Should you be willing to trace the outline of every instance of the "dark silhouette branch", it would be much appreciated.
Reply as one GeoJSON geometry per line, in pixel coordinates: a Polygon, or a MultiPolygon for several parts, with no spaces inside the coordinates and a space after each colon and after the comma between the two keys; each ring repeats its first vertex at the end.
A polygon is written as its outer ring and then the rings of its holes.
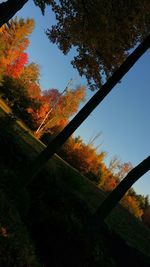
{"type": "Polygon", "coordinates": [[[8,22],[20,9],[24,6],[27,1],[28,3],[28,0],[9,0],[6,2],[4,2],[0,4],[0,27],[4,24],[8,22]]]}
{"type": "Polygon", "coordinates": [[[87,103],[70,122],[43,151],[31,165],[25,171],[22,177],[24,185],[27,186],[41,170],[45,165],[46,163],[50,158],[59,148],[73,133],[90,114],[102,101],[110,92],[113,88],[123,77],[132,67],[142,55],[146,52],[150,45],[150,36],[148,36],[133,52],[125,61],[115,72],[101,88],[87,103]]]}

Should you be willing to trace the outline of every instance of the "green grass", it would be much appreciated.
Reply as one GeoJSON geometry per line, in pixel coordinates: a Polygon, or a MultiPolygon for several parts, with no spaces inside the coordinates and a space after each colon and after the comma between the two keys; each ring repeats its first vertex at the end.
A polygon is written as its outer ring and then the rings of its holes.
{"type": "MultiPolygon", "coordinates": [[[[83,176],[75,169],[55,154],[49,161],[45,169],[46,175],[51,179],[55,180],[55,185],[58,185],[60,191],[66,192],[72,196],[77,199],[88,209],[92,215],[100,205],[105,198],[106,194],[95,186],[95,184],[90,181],[83,176]]],[[[109,216],[106,221],[108,226],[116,232],[122,237],[123,237],[130,246],[137,249],[149,257],[150,257],[150,230],[146,227],[137,219],[125,209],[122,206],[118,205],[112,212],[109,216]]],[[[35,158],[45,147],[43,143],[33,136],[32,132],[19,120],[14,121],[8,130],[8,131],[17,144],[18,148],[28,157],[29,162],[32,162],[35,158]]],[[[4,102],[0,99],[0,117],[4,116],[11,111],[4,102]]]]}

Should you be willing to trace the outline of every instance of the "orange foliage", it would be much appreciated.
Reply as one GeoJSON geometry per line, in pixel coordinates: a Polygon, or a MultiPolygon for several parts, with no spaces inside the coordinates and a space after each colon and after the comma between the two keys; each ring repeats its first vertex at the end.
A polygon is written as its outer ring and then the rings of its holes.
{"type": "Polygon", "coordinates": [[[19,77],[22,71],[24,66],[27,62],[27,54],[23,51],[28,47],[29,43],[28,35],[32,32],[34,25],[34,21],[31,19],[25,19],[27,20],[20,19],[14,18],[16,19],[10,20],[9,24],[5,24],[1,29],[0,34],[0,42],[4,44],[1,48],[0,59],[0,68],[2,68],[4,72],[10,76],[15,77],[19,77]]]}
{"type": "Polygon", "coordinates": [[[42,101],[41,92],[41,90],[38,84],[36,83],[29,83],[27,89],[29,96],[34,99],[38,99],[38,100],[42,101]]]}
{"type": "Polygon", "coordinates": [[[83,87],[78,87],[74,90],[71,90],[67,92],[63,95],[56,89],[50,89],[43,92],[43,95],[41,99],[42,103],[42,105],[38,111],[36,115],[38,115],[37,118],[37,122],[40,126],[40,123],[44,120],[42,127],[40,129],[40,133],[41,135],[48,131],[52,133],[55,126],[55,129],[60,127],[58,126],[65,126],[70,116],[72,116],[78,109],[80,103],[84,100],[85,94],[85,88],[83,87]]]}
{"type": "Polygon", "coordinates": [[[49,107],[47,103],[43,103],[43,104],[38,107],[40,108],[35,109],[31,107],[27,108],[27,111],[30,115],[32,119],[35,130],[36,129],[42,121],[43,119],[46,115],[49,109],[49,107]]]}
{"type": "MultiPolygon", "coordinates": [[[[118,185],[120,176],[121,176],[128,172],[131,165],[130,163],[126,163],[122,164],[119,161],[119,177],[112,172],[112,168],[108,169],[103,161],[105,156],[105,152],[97,153],[96,149],[91,144],[85,145],[80,137],[73,138],[72,136],[65,144],[59,153],[60,155],[74,167],[80,171],[84,175],[93,181],[97,182],[97,185],[106,192],[110,192],[118,185]]],[[[138,196],[134,191],[134,195],[132,195],[134,190],[130,190],[130,192],[122,198],[121,203],[126,208],[137,217],[142,217],[143,211],[140,206],[141,204],[138,196]]],[[[117,164],[113,164],[114,167],[117,164]]]]}
{"type": "Polygon", "coordinates": [[[21,74],[23,71],[24,67],[28,60],[28,55],[26,53],[22,53],[22,54],[19,55],[21,56],[17,56],[19,57],[15,60],[16,61],[10,64],[7,64],[6,69],[6,73],[8,76],[12,76],[14,78],[18,78],[21,74]]]}
{"type": "Polygon", "coordinates": [[[104,163],[103,162],[105,156],[105,152],[97,153],[97,152],[95,148],[91,145],[88,145],[84,144],[80,137],[76,137],[76,138],[71,137],[65,144],[60,152],[60,155],[66,159],[70,164],[76,168],[83,174],[90,178],[91,180],[98,181],[100,178],[101,173],[100,172],[101,168],[104,163]]]}

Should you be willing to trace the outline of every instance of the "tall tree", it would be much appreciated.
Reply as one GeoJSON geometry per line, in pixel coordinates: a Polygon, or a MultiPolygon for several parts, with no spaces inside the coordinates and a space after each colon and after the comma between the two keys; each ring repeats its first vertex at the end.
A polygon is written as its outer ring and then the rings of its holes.
{"type": "Polygon", "coordinates": [[[72,47],[76,48],[76,52],[72,63],[77,69],[82,77],[83,74],[87,79],[89,85],[92,90],[100,88],[106,78],[110,77],[114,71],[118,68],[128,55],[130,49],[134,48],[137,43],[142,41],[149,33],[150,29],[150,0],[130,0],[126,1],[122,0],[109,0],[106,4],[105,0],[100,1],[98,0],[93,1],[91,0],[80,0],[74,1],[67,0],[63,1],[51,1],[52,9],[56,17],[56,23],[46,32],[51,42],[55,43],[64,54],[68,54],[72,47]]]}
{"type": "Polygon", "coordinates": [[[0,68],[3,69],[3,73],[10,75],[14,77],[18,77],[22,72],[24,67],[27,62],[28,58],[26,52],[25,54],[25,50],[29,44],[29,40],[28,37],[29,35],[32,31],[34,27],[34,20],[32,19],[20,19],[14,18],[16,19],[11,20],[7,26],[6,24],[1,28],[0,35],[0,41],[3,45],[0,50],[0,68]]]}
{"type": "Polygon", "coordinates": [[[48,132],[52,134],[54,130],[60,126],[64,126],[62,128],[68,123],[69,118],[77,112],[78,108],[82,101],[84,101],[85,97],[85,87],[81,86],[78,86],[75,90],[71,90],[67,91],[63,96],[57,89],[48,89],[50,90],[43,91],[43,95],[41,97],[40,102],[41,100],[41,105],[38,111],[30,109],[30,113],[35,121],[37,126],[35,134],[39,137],[43,135],[44,133],[48,132]],[[37,128],[39,126],[40,126],[38,129],[37,128]]]}

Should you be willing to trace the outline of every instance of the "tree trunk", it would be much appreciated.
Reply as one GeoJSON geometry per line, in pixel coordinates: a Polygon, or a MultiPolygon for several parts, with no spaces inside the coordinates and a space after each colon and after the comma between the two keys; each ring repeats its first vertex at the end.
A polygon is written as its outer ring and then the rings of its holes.
{"type": "Polygon", "coordinates": [[[9,0],[6,2],[4,2],[0,4],[0,27],[4,24],[8,22],[24,5],[28,0],[9,0]]]}
{"type": "Polygon", "coordinates": [[[127,174],[127,175],[119,184],[109,195],[100,206],[97,210],[92,219],[94,224],[97,225],[98,225],[103,222],[110,213],[121,199],[124,195],[137,180],[147,172],[150,170],[150,156],[149,156],[127,174]]]}
{"type": "Polygon", "coordinates": [[[148,36],[134,51],[125,61],[113,75],[108,80],[101,88],[87,103],[78,113],[71,121],[51,142],[40,154],[29,167],[25,171],[22,175],[23,182],[25,186],[27,186],[41,170],[45,165],[46,163],[51,157],[60,147],[73,133],[90,114],[102,101],[110,92],[113,88],[123,77],[131,68],[144,53],[146,52],[150,45],[150,36],[148,36]]]}

